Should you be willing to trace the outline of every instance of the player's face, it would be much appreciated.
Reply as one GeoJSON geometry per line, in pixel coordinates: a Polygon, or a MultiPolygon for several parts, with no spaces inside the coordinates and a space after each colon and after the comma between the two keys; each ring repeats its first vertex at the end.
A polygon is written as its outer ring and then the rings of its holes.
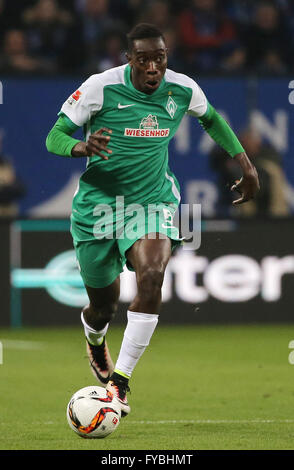
{"type": "Polygon", "coordinates": [[[145,39],[140,39],[134,40],[131,54],[127,54],[128,60],[132,68],[132,83],[136,89],[147,94],[151,94],[158,88],[165,73],[167,65],[167,50],[164,42],[162,38],[147,38],[145,39]]]}

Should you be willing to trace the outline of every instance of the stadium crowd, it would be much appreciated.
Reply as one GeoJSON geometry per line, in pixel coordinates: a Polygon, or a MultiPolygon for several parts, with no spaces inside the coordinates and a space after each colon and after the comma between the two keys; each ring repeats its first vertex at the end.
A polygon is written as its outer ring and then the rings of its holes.
{"type": "Polygon", "coordinates": [[[164,32],[169,49],[169,67],[188,74],[240,74],[247,73],[263,75],[282,75],[294,72],[294,2],[290,0],[91,0],[10,0],[0,0],[0,73],[5,74],[55,74],[96,73],[111,67],[125,63],[125,35],[135,23],[143,21],[157,24],[164,32]]]}

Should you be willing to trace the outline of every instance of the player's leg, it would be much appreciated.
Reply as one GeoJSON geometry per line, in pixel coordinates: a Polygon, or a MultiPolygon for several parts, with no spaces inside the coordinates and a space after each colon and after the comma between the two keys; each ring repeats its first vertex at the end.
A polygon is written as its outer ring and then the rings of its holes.
{"type": "Polygon", "coordinates": [[[110,375],[113,371],[113,366],[105,338],[109,323],[116,311],[119,297],[120,287],[120,283],[119,276],[123,269],[120,254],[115,239],[102,239],[90,238],[89,233],[86,240],[79,240],[74,242],[75,249],[81,276],[86,287],[89,300],[89,304],[82,311],[81,318],[85,331],[87,351],[91,368],[92,371],[102,386],[106,386],[110,375]]]}
{"type": "Polygon", "coordinates": [[[156,237],[154,239],[147,235],[143,239],[137,240],[127,253],[127,259],[133,267],[136,273],[137,290],[137,294],[133,301],[129,307],[129,311],[153,314],[159,314],[161,303],[161,291],[166,267],[171,255],[171,242],[170,238],[163,234],[156,233],[150,235],[156,237]]]}
{"type": "Polygon", "coordinates": [[[120,282],[119,277],[108,286],[101,288],[96,288],[85,286],[89,297],[89,305],[84,308],[82,312],[81,317],[87,342],[87,351],[91,368],[94,375],[103,386],[106,386],[113,371],[114,367],[110,354],[105,336],[110,322],[114,316],[117,308],[120,290],[120,282]]]}
{"type": "Polygon", "coordinates": [[[86,322],[89,326],[95,330],[103,330],[113,317],[116,313],[120,291],[120,280],[119,275],[111,284],[105,287],[100,288],[85,286],[87,291],[88,296],[90,301],[88,306],[84,307],[83,312],[83,317],[86,322]]]}
{"type": "Polygon", "coordinates": [[[149,343],[158,321],[158,317],[161,303],[161,290],[164,277],[164,272],[171,255],[171,240],[166,236],[156,234],[156,239],[145,238],[136,241],[132,247],[127,251],[127,258],[133,267],[136,273],[137,287],[137,295],[129,307],[128,314],[128,322],[125,331],[118,359],[115,366],[115,370],[106,388],[115,393],[121,402],[122,408],[122,417],[130,412],[130,408],[128,404],[126,394],[128,390],[128,382],[136,365],[149,343]]]}

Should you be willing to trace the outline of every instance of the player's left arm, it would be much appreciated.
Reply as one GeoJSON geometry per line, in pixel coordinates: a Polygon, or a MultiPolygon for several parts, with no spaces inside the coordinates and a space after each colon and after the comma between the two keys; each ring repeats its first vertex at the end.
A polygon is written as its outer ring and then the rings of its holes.
{"type": "Polygon", "coordinates": [[[254,198],[260,188],[258,175],[255,167],[250,160],[234,132],[225,120],[213,107],[210,103],[207,103],[207,109],[204,115],[197,118],[201,125],[217,144],[221,146],[229,155],[237,161],[240,166],[243,175],[239,181],[236,181],[230,190],[239,192],[240,198],[233,201],[233,205],[238,205],[248,201],[254,198]]]}

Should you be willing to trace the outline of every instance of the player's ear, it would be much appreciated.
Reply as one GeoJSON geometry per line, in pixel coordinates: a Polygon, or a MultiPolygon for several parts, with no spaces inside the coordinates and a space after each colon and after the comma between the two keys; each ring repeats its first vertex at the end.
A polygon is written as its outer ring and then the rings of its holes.
{"type": "Polygon", "coordinates": [[[131,62],[131,58],[132,59],[130,54],[127,52],[125,52],[125,56],[126,56],[128,62],[131,62]]]}

